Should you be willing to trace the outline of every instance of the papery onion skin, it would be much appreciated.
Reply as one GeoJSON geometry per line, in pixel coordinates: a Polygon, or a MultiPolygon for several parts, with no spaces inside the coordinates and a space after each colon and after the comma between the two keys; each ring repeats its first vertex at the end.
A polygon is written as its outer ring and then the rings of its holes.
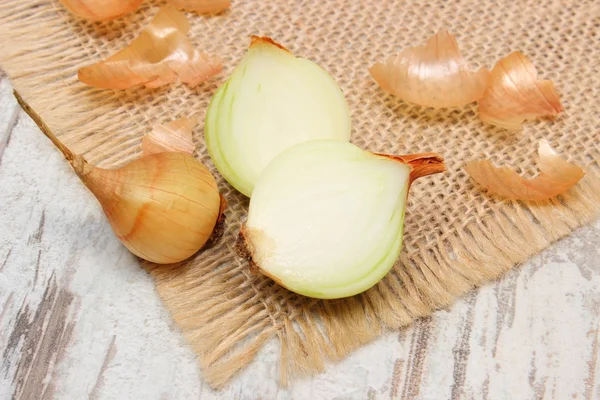
{"type": "Polygon", "coordinates": [[[538,177],[531,179],[523,178],[510,168],[502,167],[494,167],[489,160],[472,161],[466,164],[465,169],[471,178],[491,193],[513,200],[538,201],[550,199],[567,191],[581,180],[585,174],[581,168],[568,162],[554,152],[546,140],[542,140],[539,146],[539,161],[538,165],[540,172],[538,177]]]}
{"type": "Polygon", "coordinates": [[[117,237],[132,253],[148,261],[163,264],[180,262],[192,256],[207,242],[213,231],[219,215],[221,201],[216,182],[206,167],[189,155],[184,153],[164,152],[140,158],[121,168],[114,170],[96,168],[75,170],[86,185],[98,199],[117,237]]]}
{"type": "Polygon", "coordinates": [[[396,262],[402,246],[404,212],[410,184],[419,177],[442,172],[444,168],[442,157],[434,153],[408,156],[394,156],[369,153],[347,142],[323,139],[301,143],[287,149],[274,158],[261,175],[251,198],[247,222],[240,233],[253,263],[260,272],[292,291],[309,297],[331,299],[351,296],[369,289],[385,276],[396,262]]]}
{"type": "Polygon", "coordinates": [[[246,196],[250,196],[261,172],[272,158],[288,147],[301,142],[315,139],[330,138],[348,141],[350,137],[350,112],[342,92],[337,84],[329,74],[312,61],[296,57],[284,47],[269,38],[253,36],[248,52],[227,81],[213,96],[206,115],[205,128],[205,137],[207,148],[216,167],[229,183],[246,196]]]}
{"type": "Polygon", "coordinates": [[[93,21],[107,21],[117,19],[138,9],[144,0],[60,0],[64,7],[76,16],[93,21]]]}
{"type": "Polygon", "coordinates": [[[192,131],[198,122],[198,117],[186,118],[184,117],[154,127],[151,132],[145,135],[142,140],[142,152],[143,156],[150,155],[162,152],[181,152],[192,155],[195,150],[195,145],[192,139],[192,131]]]}
{"type": "Polygon", "coordinates": [[[383,89],[405,101],[416,104],[435,108],[460,107],[478,100],[482,97],[490,82],[490,73],[487,69],[482,68],[475,72],[470,70],[460,52],[455,38],[443,29],[427,41],[426,45],[408,48],[397,55],[391,57],[384,63],[378,63],[369,69],[372,76],[383,89]]]}
{"type": "Polygon", "coordinates": [[[134,254],[146,260],[160,264],[175,263],[187,259],[199,250],[209,239],[223,207],[215,179],[204,165],[188,154],[169,152],[160,153],[140,158],[120,168],[111,170],[103,169],[92,166],[81,156],[74,154],[57,139],[35,111],[15,92],[18,102],[43,132],[65,156],[80,179],[99,201],[117,237],[134,254]]]}
{"type": "Polygon", "coordinates": [[[178,9],[182,9],[199,13],[212,13],[221,11],[231,7],[231,2],[228,0],[167,0],[171,5],[178,9]]]}
{"type": "Polygon", "coordinates": [[[149,88],[154,88],[175,82],[179,80],[191,87],[195,87],[218,73],[222,70],[222,62],[219,57],[206,55],[195,49],[187,36],[190,26],[184,14],[169,5],[161,8],[159,12],[151,22],[129,46],[103,61],[79,69],[78,77],[81,82],[100,88],[121,90],[143,85],[149,88]]]}
{"type": "Polygon", "coordinates": [[[511,130],[518,130],[522,128],[522,124],[525,120],[534,119],[538,117],[545,116],[553,118],[563,111],[559,96],[551,80],[537,80],[537,71],[529,59],[522,52],[514,52],[499,61],[493,69],[491,84],[483,97],[479,102],[479,113],[482,120],[490,124],[511,130]]]}

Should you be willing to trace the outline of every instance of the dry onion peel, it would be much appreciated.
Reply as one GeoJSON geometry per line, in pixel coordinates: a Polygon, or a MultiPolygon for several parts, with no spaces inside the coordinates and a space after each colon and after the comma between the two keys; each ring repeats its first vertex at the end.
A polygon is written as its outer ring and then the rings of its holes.
{"type": "Polygon", "coordinates": [[[490,86],[483,97],[479,102],[479,111],[481,119],[488,123],[508,129],[520,129],[523,121],[543,116],[554,117],[563,111],[558,94],[551,80],[537,80],[537,73],[535,67],[527,57],[520,52],[514,52],[500,60],[492,70],[492,78],[490,86]]]}
{"type": "Polygon", "coordinates": [[[116,19],[132,12],[136,10],[144,0],[60,0],[64,7],[76,16],[93,21],[106,21],[116,19]]]}
{"type": "Polygon", "coordinates": [[[152,131],[145,135],[142,140],[142,151],[144,156],[164,152],[180,152],[190,154],[194,154],[195,146],[192,140],[192,132],[198,121],[197,117],[187,118],[183,118],[177,119],[161,125],[155,126],[152,131]]]}
{"type": "Polygon", "coordinates": [[[454,36],[442,29],[428,40],[425,46],[407,48],[397,55],[391,57],[384,63],[378,63],[369,69],[372,76],[383,89],[405,101],[434,108],[459,107],[478,100],[482,97],[490,82],[490,72],[483,67],[477,71],[471,71],[460,53],[454,36]]]}
{"type": "Polygon", "coordinates": [[[228,8],[232,5],[229,0],[167,0],[169,4],[170,4],[178,9],[183,9],[196,12],[197,13],[212,13],[220,11],[228,8]]]}
{"type": "Polygon", "coordinates": [[[269,163],[257,183],[251,198],[247,222],[241,232],[241,237],[254,264],[261,272],[292,291],[307,296],[326,299],[347,297],[365,291],[384,277],[396,262],[402,246],[404,214],[409,187],[416,178],[445,171],[442,158],[434,153],[405,156],[392,156],[369,153],[345,141],[323,139],[298,144],[282,152],[269,163]]]}
{"type": "Polygon", "coordinates": [[[514,200],[546,200],[565,192],[575,185],[584,175],[583,169],[568,162],[559,156],[550,146],[547,141],[541,140],[538,148],[539,160],[538,165],[540,172],[538,177],[531,179],[524,179],[513,170],[505,167],[499,168],[495,167],[487,160],[473,161],[466,164],[465,169],[472,179],[492,193],[514,200]]]}
{"type": "Polygon", "coordinates": [[[211,235],[220,213],[221,201],[216,182],[206,167],[188,154],[170,152],[160,153],[142,157],[118,169],[108,170],[95,167],[86,162],[82,156],[74,154],[55,137],[47,126],[15,91],[18,102],[36,123],[42,131],[63,154],[83,182],[99,201],[117,237],[131,252],[144,259],[157,263],[173,263],[181,261],[193,255],[205,244],[211,235]]]}
{"type": "Polygon", "coordinates": [[[210,102],[205,124],[205,137],[208,150],[216,167],[229,183],[243,194],[250,196],[254,186],[262,171],[273,157],[292,145],[309,140],[327,138],[348,141],[350,136],[350,113],[342,91],[330,75],[311,60],[296,57],[286,49],[269,38],[253,36],[249,50],[226,83],[217,92],[210,102]]]}
{"type": "Polygon", "coordinates": [[[187,35],[190,26],[184,14],[169,6],[164,6],[158,13],[151,22],[129,46],[103,61],[80,69],[78,75],[80,81],[95,87],[113,89],[125,89],[141,85],[151,88],[162,86],[179,80],[192,87],[196,86],[223,70],[220,58],[198,52],[191,43],[187,35]]]}

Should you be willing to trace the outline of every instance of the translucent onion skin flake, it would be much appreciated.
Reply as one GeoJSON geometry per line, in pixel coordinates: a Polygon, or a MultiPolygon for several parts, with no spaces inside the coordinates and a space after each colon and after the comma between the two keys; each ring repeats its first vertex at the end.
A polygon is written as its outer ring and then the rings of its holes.
{"type": "Polygon", "coordinates": [[[198,123],[198,117],[187,118],[185,117],[168,122],[168,123],[155,126],[152,131],[145,135],[142,140],[142,146],[143,156],[166,152],[180,152],[192,155],[195,150],[195,146],[192,140],[192,132],[194,128],[198,123]]]}
{"type": "Polygon", "coordinates": [[[73,14],[82,18],[93,21],[107,21],[116,19],[133,12],[138,9],[138,8],[144,0],[59,0],[64,6],[68,10],[73,14]]]}
{"type": "MultiPolygon", "coordinates": [[[[137,10],[144,0],[59,0],[71,13],[85,19],[93,21],[107,21],[116,19],[133,12],[137,10]]],[[[229,0],[166,0],[169,4],[176,8],[195,12],[199,14],[214,13],[228,8],[232,5],[229,0]]]]}
{"type": "Polygon", "coordinates": [[[482,68],[475,72],[470,70],[460,52],[455,37],[442,29],[428,40],[425,46],[412,47],[405,49],[400,53],[391,57],[384,63],[378,63],[370,68],[370,73],[379,85],[386,91],[405,101],[416,104],[435,108],[460,107],[478,100],[482,97],[490,82],[490,73],[487,69],[482,68]]]}
{"type": "Polygon", "coordinates": [[[78,75],[80,81],[95,87],[110,89],[125,89],[137,86],[143,85],[149,88],[156,88],[179,80],[191,87],[196,86],[223,70],[220,58],[206,55],[197,51],[191,43],[187,35],[190,26],[184,14],[176,10],[171,6],[166,6],[162,8],[151,22],[129,46],[103,61],[80,69],[78,75]]]}
{"type": "Polygon", "coordinates": [[[547,141],[541,140],[539,146],[539,161],[538,165],[540,172],[536,178],[530,179],[523,178],[513,170],[505,167],[500,168],[493,166],[489,160],[473,161],[466,164],[465,169],[472,179],[491,193],[510,199],[516,200],[537,201],[550,199],[567,191],[583,178],[584,173],[581,168],[561,158],[550,146],[547,141]]]}
{"type": "Polygon", "coordinates": [[[523,121],[543,116],[555,117],[564,110],[552,80],[538,80],[535,67],[527,57],[520,52],[514,52],[498,62],[492,71],[492,78],[490,86],[483,97],[479,102],[479,111],[481,119],[490,124],[512,130],[521,129],[523,121]]]}

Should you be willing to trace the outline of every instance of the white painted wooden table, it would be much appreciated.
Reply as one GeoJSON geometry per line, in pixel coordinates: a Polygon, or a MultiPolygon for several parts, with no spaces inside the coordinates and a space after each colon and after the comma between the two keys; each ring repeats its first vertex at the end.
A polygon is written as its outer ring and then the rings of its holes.
{"type": "Polygon", "coordinates": [[[600,399],[599,327],[600,323],[600,222],[580,230],[498,281],[473,292],[450,309],[444,310],[402,332],[389,332],[337,365],[329,365],[326,372],[311,379],[301,380],[286,390],[277,387],[277,342],[270,343],[250,366],[222,392],[214,392],[203,382],[193,354],[162,306],[149,277],[138,265],[136,259],[116,240],[97,202],[79,181],[67,163],[16,104],[7,78],[0,82],[0,354],[0,399],[260,399],[600,399]]]}

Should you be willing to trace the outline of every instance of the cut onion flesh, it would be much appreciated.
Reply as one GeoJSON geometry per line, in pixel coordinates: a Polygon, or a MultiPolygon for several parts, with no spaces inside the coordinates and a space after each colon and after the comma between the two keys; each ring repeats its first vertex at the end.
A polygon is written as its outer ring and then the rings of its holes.
{"type": "Polygon", "coordinates": [[[408,191],[412,181],[418,177],[444,171],[442,159],[434,153],[403,157],[379,155],[364,151],[352,144],[333,140],[316,140],[293,146],[275,157],[260,177],[251,198],[247,222],[241,233],[253,262],[261,272],[292,291],[311,297],[329,299],[346,297],[365,291],[384,277],[396,262],[402,246],[404,216],[408,191]]]}
{"type": "Polygon", "coordinates": [[[350,113],[342,91],[329,74],[312,61],[296,57],[284,48],[267,38],[254,37],[248,53],[234,71],[230,78],[215,94],[208,109],[205,126],[205,136],[208,150],[216,167],[229,183],[246,196],[250,196],[262,171],[273,157],[292,145],[310,140],[327,138],[348,141],[350,136],[350,113]]]}

